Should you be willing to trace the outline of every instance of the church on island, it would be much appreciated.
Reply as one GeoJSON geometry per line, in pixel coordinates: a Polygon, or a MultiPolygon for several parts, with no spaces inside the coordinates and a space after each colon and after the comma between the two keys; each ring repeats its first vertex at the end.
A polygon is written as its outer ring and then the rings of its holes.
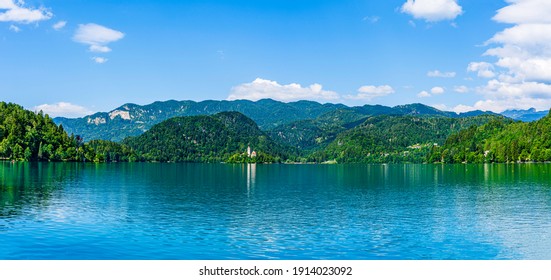
{"type": "Polygon", "coordinates": [[[253,158],[257,156],[257,155],[256,151],[253,150],[252,152],[250,146],[248,146],[247,149],[247,155],[249,158],[253,158]]]}

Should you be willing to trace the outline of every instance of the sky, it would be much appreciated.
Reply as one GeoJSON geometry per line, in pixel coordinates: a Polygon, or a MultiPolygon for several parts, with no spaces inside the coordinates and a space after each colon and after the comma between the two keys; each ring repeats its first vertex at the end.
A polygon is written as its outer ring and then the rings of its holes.
{"type": "Polygon", "coordinates": [[[391,106],[421,102],[442,110],[461,112],[479,109],[500,112],[509,109],[526,109],[549,110],[551,104],[551,0],[256,0],[153,1],[139,0],[106,1],[58,0],[0,0],[0,101],[17,103],[31,110],[42,110],[52,116],[78,117],[101,111],[109,111],[126,103],[145,104],[167,100],[223,100],[272,98],[281,101],[312,100],[322,103],[341,103],[352,106],[379,104],[391,106]]]}

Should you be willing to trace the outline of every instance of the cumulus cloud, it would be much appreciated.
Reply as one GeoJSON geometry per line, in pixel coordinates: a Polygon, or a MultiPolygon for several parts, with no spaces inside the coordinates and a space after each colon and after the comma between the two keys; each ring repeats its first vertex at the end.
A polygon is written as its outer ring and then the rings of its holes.
{"type": "Polygon", "coordinates": [[[458,93],[467,93],[469,92],[469,88],[463,85],[461,86],[456,86],[454,87],[454,91],[458,93]]]}
{"type": "Polygon", "coordinates": [[[77,105],[66,102],[60,102],[53,104],[44,104],[33,107],[35,111],[42,111],[46,114],[50,115],[52,117],[68,117],[73,118],[80,117],[91,114],[92,112],[86,108],[82,106],[77,105]]]}
{"type": "Polygon", "coordinates": [[[512,26],[504,29],[492,36],[485,44],[488,48],[483,55],[496,58],[493,63],[485,62],[474,62],[468,65],[468,71],[477,72],[479,77],[492,79],[484,85],[477,88],[477,92],[483,96],[483,100],[476,102],[471,108],[500,112],[507,109],[525,109],[533,107],[539,110],[549,109],[551,105],[551,16],[551,1],[541,0],[509,0],[507,6],[497,11],[493,19],[501,23],[512,24],[512,26]]]}
{"type": "Polygon", "coordinates": [[[370,85],[365,85],[367,86],[363,86],[358,89],[358,93],[355,95],[348,95],[344,96],[345,99],[356,100],[363,100],[370,101],[375,98],[386,96],[391,94],[395,92],[395,91],[391,86],[387,85],[376,86],[370,85]]]}
{"type": "Polygon", "coordinates": [[[539,110],[548,110],[551,106],[551,85],[546,83],[534,82],[525,82],[519,83],[503,81],[495,79],[490,81],[483,87],[479,89],[487,98],[487,100],[477,102],[475,105],[481,108],[487,108],[493,111],[501,111],[513,108],[520,108],[525,109],[533,107],[539,110]]]}
{"type": "Polygon", "coordinates": [[[431,104],[433,105],[429,105],[432,107],[442,111],[447,111],[448,109],[448,107],[444,104],[431,104]]]}
{"type": "Polygon", "coordinates": [[[441,78],[453,78],[456,76],[456,72],[442,72],[438,70],[433,70],[435,71],[429,71],[427,74],[428,77],[441,78]]]}
{"type": "Polygon", "coordinates": [[[30,7],[26,7],[24,1],[20,0],[16,1],[12,0],[0,0],[0,22],[15,22],[20,23],[27,24],[50,19],[54,15],[47,9],[42,7],[37,9],[30,7]]]}
{"type": "Polygon", "coordinates": [[[512,24],[529,23],[551,23],[551,17],[548,16],[551,14],[551,6],[548,0],[517,0],[513,1],[509,0],[510,4],[502,9],[498,10],[497,14],[493,18],[494,20],[499,22],[512,24]]]}
{"type": "Polygon", "coordinates": [[[422,19],[428,22],[435,22],[445,20],[452,20],[463,13],[462,7],[458,4],[456,0],[407,0],[407,2],[403,4],[401,8],[401,12],[412,15],[415,19],[422,19]]]}
{"type": "Polygon", "coordinates": [[[468,66],[467,70],[470,72],[477,72],[477,76],[479,77],[486,78],[491,78],[495,77],[494,69],[494,65],[490,63],[486,62],[471,62],[468,66]]]}
{"type": "Polygon", "coordinates": [[[417,93],[417,97],[422,98],[432,97],[431,96],[431,94],[426,91],[421,91],[418,95],[417,93]]]}
{"type": "Polygon", "coordinates": [[[97,52],[101,53],[110,52],[111,50],[107,45],[110,43],[115,42],[123,38],[124,38],[125,34],[119,31],[103,26],[93,23],[89,23],[87,24],[80,24],[73,37],[74,41],[84,44],[89,45],[89,51],[93,52],[97,52]]]}
{"type": "Polygon", "coordinates": [[[293,83],[285,85],[277,83],[279,82],[258,78],[252,82],[239,85],[232,88],[227,100],[231,100],[246,99],[254,101],[267,98],[283,101],[293,101],[305,99],[312,100],[335,100],[339,99],[339,95],[336,92],[324,90],[321,84],[314,84],[304,87],[297,83],[293,83]]]}
{"type": "Polygon", "coordinates": [[[453,111],[457,113],[463,113],[478,110],[475,106],[471,106],[460,104],[451,109],[451,111],[453,111]]]}
{"type": "Polygon", "coordinates": [[[66,26],[67,22],[65,21],[58,21],[58,22],[52,25],[52,28],[58,31],[62,29],[66,26]]]}
{"type": "Polygon", "coordinates": [[[444,93],[445,91],[446,90],[442,87],[434,87],[430,90],[430,94],[428,91],[422,91],[417,94],[417,97],[420,98],[426,98],[430,97],[434,95],[439,95],[444,93]]]}
{"type": "Polygon", "coordinates": [[[445,91],[445,89],[441,87],[434,87],[431,89],[431,93],[435,95],[443,94],[445,91]]]}

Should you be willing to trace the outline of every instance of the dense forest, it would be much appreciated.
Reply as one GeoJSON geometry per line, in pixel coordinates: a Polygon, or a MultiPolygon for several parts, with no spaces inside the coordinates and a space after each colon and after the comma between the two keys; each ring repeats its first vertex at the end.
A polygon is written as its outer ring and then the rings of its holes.
{"type": "Polygon", "coordinates": [[[308,161],[320,162],[331,160],[335,160],[340,163],[351,162],[385,163],[412,162],[421,163],[426,161],[426,157],[432,147],[442,145],[450,134],[457,132],[470,126],[483,124],[496,119],[504,119],[503,117],[491,115],[483,115],[475,117],[455,118],[433,116],[424,117],[416,116],[378,116],[369,118],[359,125],[338,135],[336,139],[324,149],[313,153],[308,157],[308,161]]]}
{"type": "MultiPolygon", "coordinates": [[[[240,112],[223,112],[212,115],[186,116],[170,118],[155,125],[139,136],[129,137],[119,142],[104,140],[87,141],[78,135],[68,134],[62,125],[56,125],[47,114],[31,112],[16,104],[0,102],[0,160],[29,161],[61,161],[106,162],[134,161],[260,163],[288,162],[341,163],[355,162],[372,163],[465,163],[551,161],[551,116],[527,123],[514,121],[501,115],[473,113],[460,116],[452,115],[421,104],[415,104],[393,107],[392,111],[400,114],[385,114],[389,107],[380,106],[344,107],[326,111],[326,107],[318,108],[314,118],[294,121],[276,126],[266,131],[261,130],[255,121],[240,112]]],[[[297,103],[302,106],[312,106],[308,104],[297,103]]]]}
{"type": "Polygon", "coordinates": [[[48,115],[41,112],[35,113],[29,111],[18,105],[10,103],[0,102],[0,159],[6,160],[27,161],[94,161],[98,162],[113,161],[121,159],[128,160],[137,160],[137,158],[130,158],[131,151],[124,147],[120,144],[108,141],[93,141],[85,144],[80,136],[68,135],[64,130],[62,125],[56,125],[48,115]],[[123,158],[122,154],[127,154],[123,158]]]}
{"type": "Polygon", "coordinates": [[[479,126],[474,125],[466,129],[453,134],[448,138],[443,146],[433,148],[428,155],[427,162],[459,163],[463,162],[468,163],[499,162],[522,162],[533,161],[538,162],[551,161],[551,114],[539,120],[527,123],[521,122],[513,122],[507,119],[495,120],[479,126]]]}
{"type": "Polygon", "coordinates": [[[279,162],[290,158],[292,153],[291,149],[275,142],[257,127],[255,122],[241,113],[235,112],[224,112],[209,116],[200,116],[178,117],[172,118],[154,126],[148,131],[137,137],[130,137],[124,140],[124,144],[129,146],[140,153],[141,158],[147,161],[200,162],[279,162]],[[246,154],[248,146],[255,151],[256,156],[252,157],[246,154]]]}

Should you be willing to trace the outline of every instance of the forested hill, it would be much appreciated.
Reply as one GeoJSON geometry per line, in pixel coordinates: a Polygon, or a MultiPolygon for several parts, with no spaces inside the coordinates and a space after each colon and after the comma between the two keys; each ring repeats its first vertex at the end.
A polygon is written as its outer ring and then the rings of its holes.
{"type": "Polygon", "coordinates": [[[41,113],[36,114],[30,111],[24,109],[18,105],[10,103],[0,102],[0,158],[14,160],[60,160],[68,158],[77,153],[78,140],[74,137],[69,137],[64,131],[62,126],[57,126],[48,116],[41,113]]]}
{"type": "Polygon", "coordinates": [[[459,163],[464,162],[471,163],[494,162],[517,162],[534,161],[538,162],[551,161],[551,115],[548,115],[540,120],[528,123],[518,122],[512,122],[506,119],[493,121],[481,126],[472,126],[467,129],[451,135],[442,147],[435,147],[431,152],[429,156],[429,162],[459,163]]]}
{"type": "Polygon", "coordinates": [[[325,149],[315,152],[309,156],[309,160],[319,162],[330,160],[335,160],[340,163],[349,162],[364,162],[377,163],[426,162],[428,153],[432,147],[442,145],[450,134],[475,125],[479,125],[494,121],[505,121],[505,117],[492,115],[483,115],[474,117],[454,118],[445,117],[393,116],[381,116],[371,117],[361,124],[338,135],[325,149]]]}
{"type": "Polygon", "coordinates": [[[358,116],[364,117],[379,115],[417,115],[459,117],[484,114],[486,112],[476,111],[463,114],[442,111],[422,104],[413,104],[390,107],[378,105],[367,105],[355,107],[350,107],[340,104],[322,104],[311,101],[300,101],[286,103],[269,99],[265,99],[257,101],[242,100],[228,101],[216,101],[210,100],[198,102],[192,101],[171,101],[157,102],[142,106],[134,104],[126,104],[109,112],[95,114],[81,118],[74,119],[64,118],[55,118],[54,121],[58,124],[62,124],[67,132],[82,136],[85,142],[96,139],[119,141],[129,136],[138,136],[156,124],[173,117],[182,116],[210,115],[226,111],[234,111],[242,113],[252,119],[259,125],[260,129],[265,131],[272,130],[280,126],[303,120],[313,120],[327,114],[341,110],[347,110],[358,116]]]}
{"type": "Polygon", "coordinates": [[[291,151],[276,143],[262,131],[258,127],[254,121],[238,112],[223,112],[210,116],[193,116],[172,118],[156,125],[140,136],[128,138],[123,142],[138,152],[143,159],[148,161],[197,162],[275,162],[290,158],[291,151]],[[246,154],[248,146],[255,152],[257,157],[250,157],[246,154]]]}
{"type": "MultiPolygon", "coordinates": [[[[396,118],[399,116],[408,116],[420,118],[443,117],[447,118],[449,122],[461,123],[464,118],[471,116],[487,116],[476,120],[486,120],[490,115],[499,116],[496,114],[479,111],[475,111],[459,114],[452,112],[446,112],[421,104],[410,104],[398,106],[391,108],[379,105],[366,105],[359,107],[344,108],[335,110],[322,114],[316,119],[296,121],[276,127],[268,131],[269,135],[277,141],[304,151],[309,152],[323,149],[330,143],[334,141],[337,135],[353,128],[371,118],[371,120],[387,120],[383,125],[391,125],[390,120],[406,120],[409,118],[396,118]],[[380,118],[372,118],[378,116],[380,118]]],[[[443,135],[447,136],[449,131],[444,126],[443,131],[443,135]]],[[[379,127],[376,129],[387,129],[384,127],[379,127]]],[[[405,132],[409,131],[407,128],[405,132]]]]}
{"type": "Polygon", "coordinates": [[[68,134],[64,131],[63,126],[56,125],[49,116],[42,113],[43,112],[36,113],[29,111],[18,105],[10,103],[0,102],[0,160],[28,161],[104,161],[137,160],[130,149],[119,144],[107,141],[92,141],[89,143],[84,143],[80,137],[68,134]]]}

